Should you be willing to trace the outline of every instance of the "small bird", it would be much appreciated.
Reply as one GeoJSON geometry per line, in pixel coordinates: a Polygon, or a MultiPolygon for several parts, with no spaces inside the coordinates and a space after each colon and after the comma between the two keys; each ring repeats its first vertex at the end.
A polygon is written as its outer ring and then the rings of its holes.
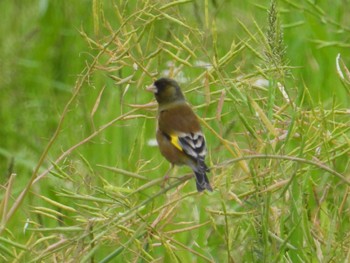
{"type": "Polygon", "coordinates": [[[187,103],[183,94],[178,84],[175,80],[168,78],[160,78],[154,82],[151,86],[147,87],[147,91],[153,92],[158,103],[158,125],[156,133],[156,137],[161,154],[173,165],[186,165],[192,168],[195,175],[197,190],[201,192],[206,189],[212,192],[212,188],[206,174],[210,170],[205,163],[206,149],[206,145],[205,138],[203,134],[197,117],[191,108],[187,103]]]}

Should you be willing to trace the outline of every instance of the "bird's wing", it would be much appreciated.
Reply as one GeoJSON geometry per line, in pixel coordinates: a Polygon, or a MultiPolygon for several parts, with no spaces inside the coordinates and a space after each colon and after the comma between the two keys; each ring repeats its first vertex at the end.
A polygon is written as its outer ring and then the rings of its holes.
{"type": "Polygon", "coordinates": [[[201,131],[197,131],[199,132],[191,133],[180,133],[172,135],[170,140],[173,145],[177,148],[196,160],[200,159],[204,159],[204,158],[206,154],[206,148],[205,139],[201,131]]]}

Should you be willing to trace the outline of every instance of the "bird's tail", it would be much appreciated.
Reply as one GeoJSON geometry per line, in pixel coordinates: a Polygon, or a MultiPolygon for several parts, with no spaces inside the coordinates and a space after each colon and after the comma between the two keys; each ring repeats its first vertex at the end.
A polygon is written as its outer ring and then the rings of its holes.
{"type": "Polygon", "coordinates": [[[213,191],[213,190],[210,184],[207,176],[205,172],[196,172],[195,170],[196,181],[196,185],[198,192],[201,192],[205,190],[206,188],[209,191],[213,191]]]}
{"type": "Polygon", "coordinates": [[[195,170],[194,171],[196,179],[196,185],[198,192],[201,192],[205,190],[212,191],[213,191],[208,178],[206,174],[206,172],[209,172],[209,169],[205,164],[204,162],[200,165],[199,169],[195,170]]]}

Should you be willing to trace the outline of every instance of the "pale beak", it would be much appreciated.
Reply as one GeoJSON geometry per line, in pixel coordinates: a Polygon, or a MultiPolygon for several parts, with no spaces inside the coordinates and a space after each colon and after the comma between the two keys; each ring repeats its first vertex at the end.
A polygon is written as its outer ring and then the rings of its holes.
{"type": "Polygon", "coordinates": [[[147,87],[146,86],[146,91],[154,93],[157,93],[157,87],[153,84],[151,85],[147,87]]]}

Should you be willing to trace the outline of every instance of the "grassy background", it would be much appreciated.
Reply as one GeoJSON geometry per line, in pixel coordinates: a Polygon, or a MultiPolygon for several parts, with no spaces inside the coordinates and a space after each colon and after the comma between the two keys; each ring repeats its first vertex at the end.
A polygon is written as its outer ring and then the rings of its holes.
{"type": "Polygon", "coordinates": [[[343,0],[317,4],[310,1],[279,1],[277,7],[270,1],[120,1],[96,1],[38,1],[33,4],[20,1],[1,1],[0,6],[2,12],[0,57],[2,61],[0,75],[0,124],[1,218],[0,253],[1,261],[12,262],[130,262],[347,262],[350,256],[349,213],[349,74],[346,67],[349,55],[349,7],[343,0]],[[171,76],[180,81],[188,99],[201,117],[209,148],[207,162],[211,167],[210,179],[215,189],[214,193],[197,194],[188,168],[178,168],[173,174],[181,180],[174,179],[164,188],[160,187],[163,175],[170,166],[148,142],[154,138],[156,108],[151,95],[144,92],[144,87],[160,76],[171,76]],[[337,54],[341,54],[338,71],[336,64],[337,54]]]}

